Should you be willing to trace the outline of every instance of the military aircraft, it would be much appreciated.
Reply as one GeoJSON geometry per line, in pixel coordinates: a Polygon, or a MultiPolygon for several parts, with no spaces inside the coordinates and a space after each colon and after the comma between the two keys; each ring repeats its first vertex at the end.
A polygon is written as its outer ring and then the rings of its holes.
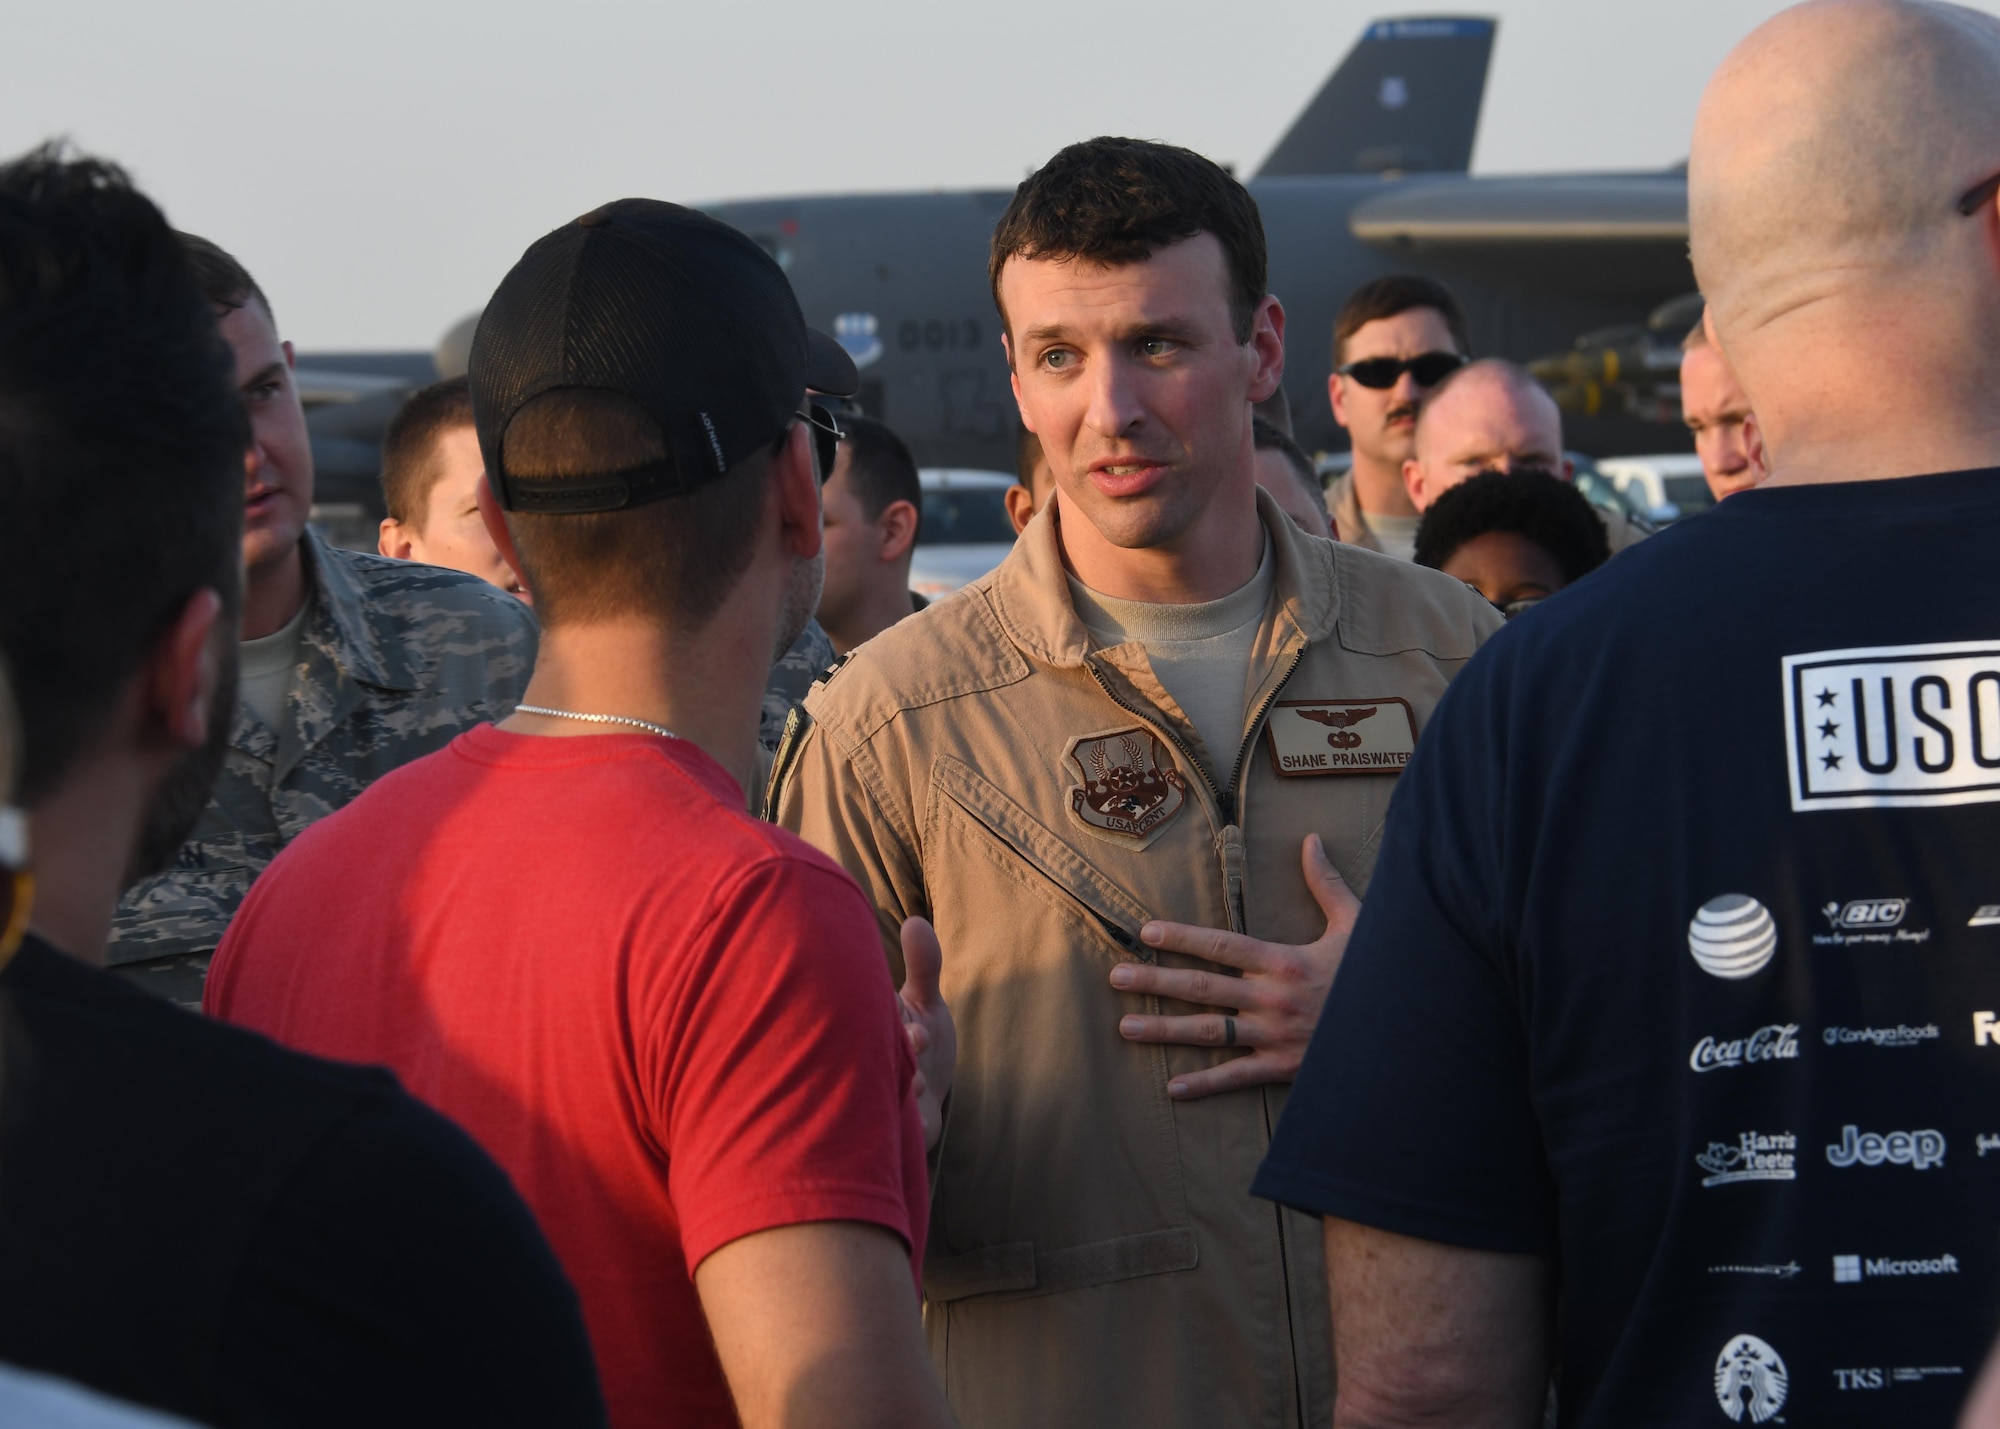
{"type": "MultiPolygon", "coordinates": [[[[1248,182],[1268,233],[1270,286],[1288,310],[1287,390],[1297,435],[1308,451],[1345,449],[1326,400],[1333,318],[1347,295],[1368,278],[1406,270],[1443,280],[1466,306],[1475,354],[1552,360],[1542,373],[1571,409],[1568,444],[1597,456],[1686,445],[1684,436],[1657,424],[1679,334],[1644,327],[1647,315],[1694,288],[1686,254],[1686,186],[1683,172],[1473,178],[1467,173],[1497,27],[1492,18],[1442,17],[1374,21],[1248,182]]],[[[862,370],[861,408],[893,425],[924,467],[1011,469],[1016,417],[985,268],[990,235],[1012,194],[999,190],[738,200],[702,206],[755,238],[786,270],[810,322],[838,336],[862,370]]],[[[362,410],[343,415],[332,405],[319,420],[352,464],[362,410]]],[[[476,315],[447,333],[436,357],[441,371],[462,370],[476,315]]],[[[379,393],[355,401],[380,407],[379,393]]]]}

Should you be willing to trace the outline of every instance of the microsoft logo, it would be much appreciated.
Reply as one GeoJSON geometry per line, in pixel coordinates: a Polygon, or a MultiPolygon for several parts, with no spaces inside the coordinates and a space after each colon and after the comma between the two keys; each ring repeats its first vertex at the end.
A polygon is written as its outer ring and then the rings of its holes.
{"type": "Polygon", "coordinates": [[[1836,1283],[1857,1283],[1863,1280],[1861,1258],[1857,1255],[1834,1255],[1833,1260],[1833,1278],[1836,1283]]]}

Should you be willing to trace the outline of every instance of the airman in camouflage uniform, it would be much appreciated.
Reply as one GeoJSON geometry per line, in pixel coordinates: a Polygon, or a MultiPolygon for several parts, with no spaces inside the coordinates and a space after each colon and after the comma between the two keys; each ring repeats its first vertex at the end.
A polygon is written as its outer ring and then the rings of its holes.
{"type": "Polygon", "coordinates": [[[770,771],[793,711],[800,709],[810,689],[839,659],[830,639],[816,619],[812,619],[794,642],[771,668],[760,714],[757,784],[748,794],[751,811],[762,812],[770,771]]]}
{"type": "MultiPolygon", "coordinates": [[[[310,591],[298,662],[286,696],[287,723],[273,730],[240,701],[225,763],[202,821],[169,870],[134,885],[119,906],[108,962],[177,1001],[198,1005],[206,962],[252,882],[284,846],[310,824],[343,806],[384,773],[441,748],[465,728],[510,714],[532,674],[539,629],[521,601],[475,577],[332,547],[310,528],[302,545],[310,591]]],[[[383,889],[355,889],[355,897],[383,896],[383,889]]]]}
{"type": "Polygon", "coordinates": [[[760,716],[759,744],[767,759],[778,747],[791,711],[801,705],[813,685],[839,658],[829,638],[816,619],[808,622],[804,630],[770,671],[760,716]]]}

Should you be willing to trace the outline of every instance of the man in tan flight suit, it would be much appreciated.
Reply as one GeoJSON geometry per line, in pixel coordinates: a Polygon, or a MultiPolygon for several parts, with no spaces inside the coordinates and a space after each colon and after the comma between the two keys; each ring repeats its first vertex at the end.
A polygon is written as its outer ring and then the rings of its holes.
{"type": "Polygon", "coordinates": [[[1262,223],[1242,186],[1205,158],[1158,144],[1102,138],[1064,150],[1022,185],[994,237],[993,272],[1021,414],[1044,446],[1058,489],[996,572],[868,642],[812,694],[773,771],[773,814],[842,861],[874,901],[892,963],[905,915],[931,917],[944,948],[943,991],[957,1018],[959,1059],[938,1160],[925,1277],[929,1342],[954,1411],[969,1426],[1291,1426],[1328,1423],[1333,1395],[1319,1227],[1247,1194],[1352,926],[1398,773],[1446,684],[1501,619],[1474,591],[1438,573],[1302,533],[1255,484],[1250,408],[1282,378],[1284,313],[1266,293],[1262,223]],[[1252,935],[1222,946],[1211,928],[1252,935]]]}

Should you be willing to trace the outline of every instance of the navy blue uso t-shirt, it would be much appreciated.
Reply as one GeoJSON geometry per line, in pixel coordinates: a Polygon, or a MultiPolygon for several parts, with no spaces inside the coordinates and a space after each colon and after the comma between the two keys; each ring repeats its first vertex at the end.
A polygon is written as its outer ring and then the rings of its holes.
{"type": "Polygon", "coordinates": [[[1620,555],[1594,576],[1509,625],[1452,684],[1401,783],[1365,907],[1255,1191],[1283,1203],[1439,1243],[1558,1257],[1561,1270],[1560,1410],[1563,1425],[1950,1424],[1983,1358],[2000,1311],[2000,578],[2000,470],[1864,483],[1749,491],[1620,555]]]}

